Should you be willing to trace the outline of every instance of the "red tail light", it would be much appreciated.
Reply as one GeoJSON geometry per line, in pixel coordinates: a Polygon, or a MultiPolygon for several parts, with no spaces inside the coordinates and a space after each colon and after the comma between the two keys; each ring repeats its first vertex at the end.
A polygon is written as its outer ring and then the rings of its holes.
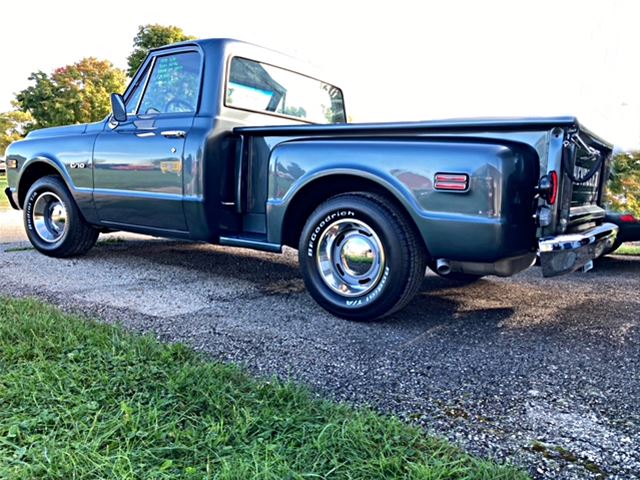
{"type": "Polygon", "coordinates": [[[538,191],[542,197],[546,199],[549,204],[552,205],[556,202],[558,195],[559,186],[558,175],[556,171],[552,171],[540,178],[538,185],[538,191]]]}
{"type": "Polygon", "coordinates": [[[558,194],[559,184],[558,179],[558,175],[556,171],[552,171],[549,175],[550,175],[552,184],[552,189],[551,194],[549,200],[549,202],[552,206],[556,202],[558,194]]]}
{"type": "Polygon", "coordinates": [[[620,221],[626,223],[634,223],[638,222],[638,220],[634,215],[630,214],[624,214],[619,217],[620,221]]]}

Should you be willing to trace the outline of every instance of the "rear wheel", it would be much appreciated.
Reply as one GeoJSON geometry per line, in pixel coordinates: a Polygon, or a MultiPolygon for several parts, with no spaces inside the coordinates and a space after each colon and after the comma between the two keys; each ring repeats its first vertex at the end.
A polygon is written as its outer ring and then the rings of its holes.
{"type": "Polygon", "coordinates": [[[27,193],[23,211],[25,228],[28,237],[33,246],[43,254],[54,257],[70,257],[84,254],[95,245],[100,232],[87,224],[82,217],[76,204],[66,186],[60,177],[54,176],[46,176],[37,180],[31,187],[27,193]]]}
{"type": "Polygon", "coordinates": [[[336,196],[321,204],[310,216],[303,229],[299,244],[299,259],[303,277],[308,290],[315,300],[324,308],[335,315],[352,320],[374,320],[390,314],[404,307],[414,296],[420,287],[425,271],[425,254],[420,240],[403,214],[383,197],[366,193],[354,193],[336,196]]]}

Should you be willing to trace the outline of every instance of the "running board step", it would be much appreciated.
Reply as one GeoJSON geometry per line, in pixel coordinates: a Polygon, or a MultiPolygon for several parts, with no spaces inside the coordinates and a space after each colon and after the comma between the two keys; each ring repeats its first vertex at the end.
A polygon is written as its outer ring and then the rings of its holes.
{"type": "Polygon", "coordinates": [[[264,251],[280,253],[282,252],[282,245],[268,242],[264,240],[254,238],[230,236],[221,236],[219,240],[220,245],[254,249],[264,251]]]}

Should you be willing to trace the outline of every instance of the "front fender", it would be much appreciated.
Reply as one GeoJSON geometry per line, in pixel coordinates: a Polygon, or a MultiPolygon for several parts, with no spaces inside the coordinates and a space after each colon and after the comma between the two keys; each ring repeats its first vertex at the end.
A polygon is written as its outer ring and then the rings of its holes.
{"type": "Polygon", "coordinates": [[[9,186],[15,198],[22,202],[31,184],[40,176],[56,172],[65,182],[84,217],[91,223],[95,223],[96,219],[92,195],[93,184],[92,161],[92,151],[95,135],[80,134],[66,137],[30,138],[12,144],[7,151],[7,158],[17,160],[17,169],[9,171],[9,186]]]}

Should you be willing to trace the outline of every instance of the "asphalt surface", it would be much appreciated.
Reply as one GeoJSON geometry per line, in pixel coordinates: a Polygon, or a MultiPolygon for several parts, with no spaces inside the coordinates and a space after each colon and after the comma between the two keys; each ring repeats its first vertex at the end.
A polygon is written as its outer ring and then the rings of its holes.
{"type": "Polygon", "coordinates": [[[66,260],[50,259],[27,247],[17,213],[0,213],[0,295],[33,296],[55,303],[68,311],[81,312],[143,332],[151,332],[163,341],[185,342],[217,359],[239,362],[256,374],[294,379],[310,386],[318,395],[370,406],[419,424],[429,431],[446,437],[473,453],[521,464],[536,478],[640,478],[640,257],[613,256],[597,263],[595,271],[544,280],[536,267],[509,279],[488,278],[467,286],[456,285],[428,273],[417,298],[404,311],[377,323],[352,323],[331,316],[318,307],[304,289],[293,250],[280,255],[113,233],[83,258],[66,260]]]}

